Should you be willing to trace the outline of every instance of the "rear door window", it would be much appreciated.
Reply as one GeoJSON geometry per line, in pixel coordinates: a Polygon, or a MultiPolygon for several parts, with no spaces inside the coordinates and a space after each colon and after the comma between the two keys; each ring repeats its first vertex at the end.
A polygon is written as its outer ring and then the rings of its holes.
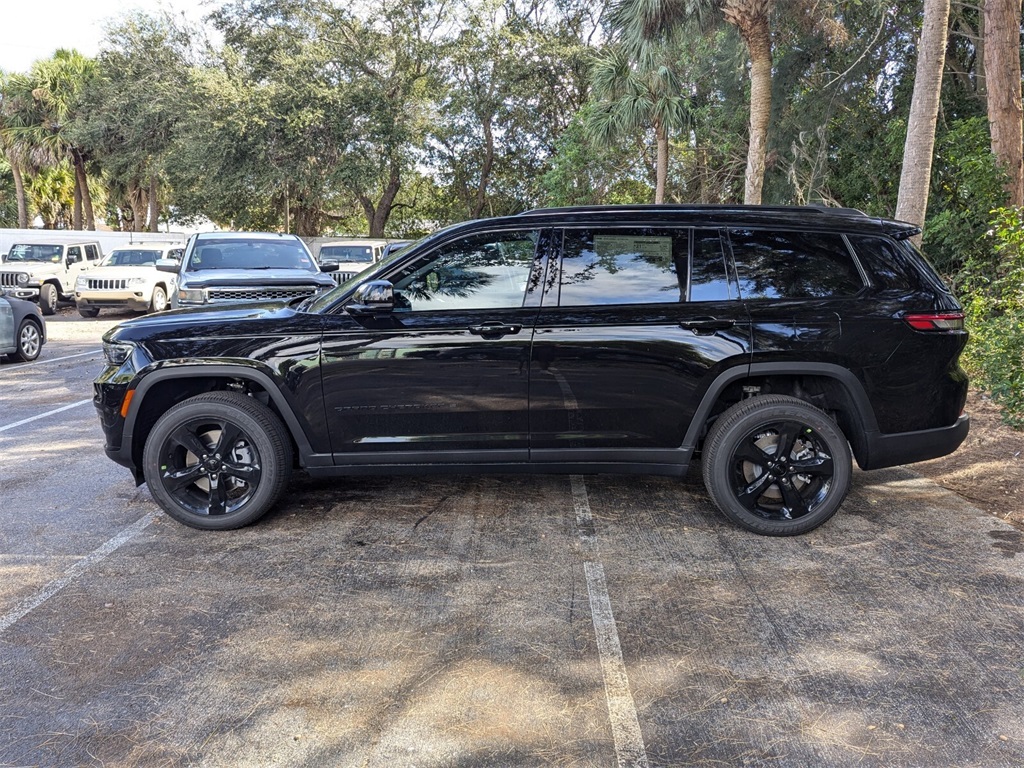
{"type": "Polygon", "coordinates": [[[829,298],[856,295],[864,286],[864,281],[850,251],[841,235],[836,233],[797,232],[745,229],[731,229],[728,234],[736,267],[741,299],[829,298]]]}

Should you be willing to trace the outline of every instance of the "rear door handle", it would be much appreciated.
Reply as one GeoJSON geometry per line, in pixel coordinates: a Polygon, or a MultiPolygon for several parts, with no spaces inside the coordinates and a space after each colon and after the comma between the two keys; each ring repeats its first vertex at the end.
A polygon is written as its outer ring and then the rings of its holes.
{"type": "Polygon", "coordinates": [[[518,334],[523,327],[518,324],[506,324],[498,322],[485,322],[479,325],[469,326],[468,330],[472,333],[486,339],[493,339],[500,338],[505,335],[518,334]]]}
{"type": "Polygon", "coordinates": [[[691,330],[698,334],[705,334],[728,329],[735,326],[735,321],[728,319],[720,319],[713,317],[700,317],[685,321],[679,322],[680,327],[687,330],[691,330]]]}

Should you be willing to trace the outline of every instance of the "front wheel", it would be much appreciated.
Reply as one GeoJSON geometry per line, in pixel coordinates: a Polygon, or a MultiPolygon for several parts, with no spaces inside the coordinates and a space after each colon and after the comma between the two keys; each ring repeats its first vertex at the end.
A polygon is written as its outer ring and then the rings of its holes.
{"type": "Polygon", "coordinates": [[[257,520],[271,508],[287,485],[292,467],[292,447],[281,421],[268,407],[248,396],[229,392],[214,392],[192,397],[171,408],[156,422],[146,441],[143,456],[143,471],[150,492],[166,513],[185,525],[205,530],[226,530],[241,527],[257,520]]]}
{"type": "Polygon", "coordinates": [[[81,316],[85,318],[94,318],[98,316],[100,311],[100,307],[97,307],[78,305],[78,311],[81,316]]]}
{"type": "Polygon", "coordinates": [[[158,285],[154,287],[150,305],[150,312],[160,312],[165,311],[168,307],[168,300],[166,290],[161,286],[158,285]]]}
{"type": "Polygon", "coordinates": [[[44,315],[51,315],[55,314],[58,303],[58,293],[56,287],[49,283],[45,283],[40,287],[39,298],[39,303],[41,310],[44,315]]]}
{"type": "Polygon", "coordinates": [[[712,500],[727,517],[742,527],[761,535],[786,536],[806,533],[828,520],[838,509],[849,489],[852,471],[852,458],[847,440],[833,420],[822,411],[796,398],[778,395],[763,395],[741,401],[724,412],[715,423],[703,447],[703,479],[712,500]]]}

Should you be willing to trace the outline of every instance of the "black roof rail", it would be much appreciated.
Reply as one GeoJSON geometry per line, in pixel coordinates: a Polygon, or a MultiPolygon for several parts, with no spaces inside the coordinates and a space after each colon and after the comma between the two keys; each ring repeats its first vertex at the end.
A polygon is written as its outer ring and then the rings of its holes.
{"type": "Polygon", "coordinates": [[[629,204],[625,205],[592,205],[537,208],[520,212],[518,216],[574,213],[633,212],[677,211],[682,212],[727,212],[748,213],[752,211],[783,213],[793,213],[798,212],[807,213],[834,214],[850,216],[868,216],[864,212],[854,208],[834,207],[816,204],[802,206],[784,205],[669,204],[629,204]]]}

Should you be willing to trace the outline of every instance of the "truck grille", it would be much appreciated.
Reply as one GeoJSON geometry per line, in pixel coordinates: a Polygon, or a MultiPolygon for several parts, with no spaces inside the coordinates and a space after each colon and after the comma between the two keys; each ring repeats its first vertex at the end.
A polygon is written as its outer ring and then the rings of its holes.
{"type": "Polygon", "coordinates": [[[337,272],[330,273],[336,284],[340,284],[350,279],[355,276],[358,272],[345,272],[335,271],[337,272]]]}
{"type": "Polygon", "coordinates": [[[17,287],[17,273],[9,272],[0,272],[0,285],[7,287],[17,287]]]}
{"type": "Polygon", "coordinates": [[[87,281],[87,286],[89,290],[127,290],[127,279],[107,279],[89,278],[87,281]]]}
{"type": "Polygon", "coordinates": [[[208,301],[214,301],[270,300],[288,299],[311,296],[317,292],[317,286],[295,286],[273,287],[262,286],[264,287],[241,288],[229,287],[225,288],[217,287],[208,289],[208,301]]]}

